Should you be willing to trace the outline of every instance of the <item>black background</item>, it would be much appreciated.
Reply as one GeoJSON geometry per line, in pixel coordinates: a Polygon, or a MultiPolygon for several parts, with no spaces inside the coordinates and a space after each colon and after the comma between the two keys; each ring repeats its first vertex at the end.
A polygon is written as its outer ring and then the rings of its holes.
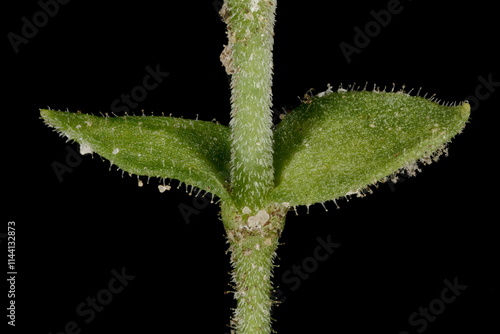
{"type": "MultiPolygon", "coordinates": [[[[23,15],[30,19],[41,7],[34,1],[3,5],[3,31],[2,190],[2,233],[10,220],[16,222],[17,237],[16,332],[59,333],[69,321],[75,321],[83,333],[161,332],[224,333],[234,304],[228,287],[230,270],[222,225],[216,204],[205,207],[185,222],[178,205],[195,206],[183,187],[159,194],[156,179],[138,188],[136,178],[125,176],[95,155],[87,156],[59,181],[52,167],[54,162],[65,163],[68,148],[78,151],[77,144],[68,144],[39,120],[39,107],[94,113],[111,111],[111,102],[141,83],[147,65],[171,73],[134,111],[213,120],[229,124],[229,81],[218,59],[225,40],[225,29],[216,12],[217,0],[162,3],[147,1],[112,4],[94,1],[73,1],[59,7],[59,12],[15,53],[6,35],[11,31],[20,35],[23,15]],[[113,269],[136,276],[88,325],[75,311],[78,305],[108,286],[113,269]]],[[[468,288],[425,329],[424,333],[490,332],[498,317],[498,237],[493,228],[498,224],[497,126],[500,88],[475,106],[470,123],[450,146],[450,156],[424,168],[418,176],[390,186],[385,184],[365,198],[339,201],[340,209],[327,202],[328,213],[319,205],[289,213],[274,278],[286,299],[274,312],[277,333],[384,333],[417,332],[408,322],[409,316],[440,296],[446,278],[468,288]],[[282,275],[312,255],[320,237],[342,245],[293,291],[282,275]]],[[[329,1],[279,2],[278,6],[275,48],[274,106],[279,110],[294,108],[309,87],[325,91],[327,83],[369,85],[413,87],[450,101],[459,101],[476,94],[480,76],[499,82],[498,15],[493,3],[484,1],[439,3],[428,1],[402,1],[403,10],[348,63],[338,46],[342,41],[353,44],[355,26],[362,28],[373,19],[369,11],[385,9],[389,1],[339,2],[329,8],[329,1]]],[[[1,293],[3,311],[7,304],[7,286],[1,293]]],[[[2,239],[3,260],[8,261],[2,239]]]]}

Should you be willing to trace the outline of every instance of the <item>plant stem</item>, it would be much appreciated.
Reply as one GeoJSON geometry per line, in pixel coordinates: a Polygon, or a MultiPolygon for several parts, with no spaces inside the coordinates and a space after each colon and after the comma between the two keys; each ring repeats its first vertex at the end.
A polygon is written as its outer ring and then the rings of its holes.
{"type": "Polygon", "coordinates": [[[232,75],[231,80],[231,118],[230,125],[232,133],[231,162],[231,182],[234,201],[240,207],[246,205],[253,209],[257,209],[263,205],[265,196],[274,184],[272,140],[271,90],[273,69],[272,53],[276,4],[276,0],[226,0],[220,14],[227,25],[228,44],[221,55],[221,60],[226,68],[227,73],[232,75]]]}
{"type": "Polygon", "coordinates": [[[272,294],[272,275],[273,265],[279,238],[283,229],[286,215],[288,208],[278,205],[272,205],[265,210],[260,211],[253,215],[240,212],[234,206],[222,204],[222,219],[225,225],[233,269],[232,278],[235,289],[235,297],[237,304],[231,324],[237,334],[271,334],[271,308],[273,303],[272,294]]]}
{"type": "Polygon", "coordinates": [[[266,196],[274,185],[272,122],[271,112],[272,58],[276,0],[226,0],[220,13],[227,26],[228,45],[224,49],[221,55],[221,60],[231,78],[231,183],[232,201],[221,202],[222,218],[226,230],[233,269],[232,276],[237,304],[231,324],[238,334],[269,334],[271,330],[272,285],[271,281],[274,257],[288,208],[278,204],[266,205],[266,196]]]}

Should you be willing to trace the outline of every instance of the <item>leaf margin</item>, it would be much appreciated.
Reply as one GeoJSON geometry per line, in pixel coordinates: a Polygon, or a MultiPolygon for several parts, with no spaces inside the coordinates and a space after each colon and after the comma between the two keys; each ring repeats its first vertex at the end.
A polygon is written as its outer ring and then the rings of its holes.
{"type": "MultiPolygon", "coordinates": [[[[218,123],[164,116],[98,116],[77,112],[59,111],[48,109],[40,109],[40,115],[45,124],[52,128],[62,136],[67,137],[68,141],[74,141],[80,144],[80,154],[96,153],[120,169],[133,175],[153,177],[164,179],[174,179],[180,182],[211,193],[221,199],[230,200],[230,194],[228,182],[230,149],[229,142],[230,133],[229,128],[218,123]],[[116,127],[135,126],[138,132],[150,132],[148,137],[153,136],[165,141],[174,138],[175,134],[181,134],[176,142],[177,146],[175,156],[180,157],[182,149],[187,149],[191,155],[181,160],[187,165],[182,168],[168,168],[165,173],[156,173],[157,168],[149,169],[143,165],[132,167],[120,160],[119,155],[125,152],[123,148],[110,149],[103,141],[83,133],[87,129],[101,127],[106,123],[115,126],[113,131],[117,133],[116,127]],[[203,159],[207,162],[207,172],[200,169],[203,159]],[[163,129],[159,128],[163,124],[163,129]]],[[[130,142],[141,138],[136,134],[131,134],[128,138],[122,133],[116,138],[130,142]]],[[[143,137],[148,141],[153,139],[143,137]]],[[[155,145],[158,150],[159,145],[155,145]]]]}
{"type": "MultiPolygon", "coordinates": [[[[402,91],[396,92],[374,91],[361,91],[340,89],[334,92],[330,89],[313,97],[309,97],[300,105],[288,114],[276,127],[274,140],[275,144],[274,148],[275,156],[274,166],[276,174],[274,191],[269,195],[269,200],[286,204],[294,207],[302,205],[309,206],[313,204],[326,202],[355,195],[363,197],[366,192],[371,192],[370,187],[387,181],[402,172],[408,172],[409,176],[414,176],[416,172],[420,170],[419,163],[428,164],[436,160],[442,153],[447,154],[447,146],[455,136],[461,133],[470,116],[470,106],[466,100],[457,104],[437,103],[434,97],[429,99],[418,96],[414,96],[402,91]],[[375,97],[390,96],[418,101],[418,105],[425,105],[444,110],[455,110],[458,118],[455,128],[447,133],[441,143],[435,142],[432,147],[411,158],[407,158],[405,162],[400,163],[399,167],[385,173],[376,175],[369,181],[355,184],[344,191],[330,192],[330,195],[315,196],[310,194],[316,191],[307,188],[311,178],[299,173],[294,177],[302,178],[302,183],[296,183],[294,189],[284,187],[280,175],[286,167],[288,157],[283,157],[282,149],[290,151],[292,147],[299,147],[305,138],[298,138],[299,143],[293,143],[293,139],[288,138],[294,136],[288,123],[296,121],[300,122],[301,113],[306,115],[310,108],[336,96],[341,100],[351,94],[371,94],[375,97]],[[304,195],[305,190],[308,194],[304,195]]],[[[295,130],[303,131],[311,123],[303,122],[300,127],[296,126],[295,130]]],[[[349,131],[350,127],[345,125],[338,127],[339,131],[349,131]]],[[[315,130],[309,127],[307,131],[314,134],[315,130]]],[[[302,167],[296,170],[305,170],[306,162],[302,167]]],[[[323,129],[316,124],[316,130],[323,129]]],[[[320,116],[325,117],[327,111],[320,116]]],[[[304,150],[303,146],[297,150],[304,150]]],[[[325,192],[324,186],[321,191],[325,192]]]]}

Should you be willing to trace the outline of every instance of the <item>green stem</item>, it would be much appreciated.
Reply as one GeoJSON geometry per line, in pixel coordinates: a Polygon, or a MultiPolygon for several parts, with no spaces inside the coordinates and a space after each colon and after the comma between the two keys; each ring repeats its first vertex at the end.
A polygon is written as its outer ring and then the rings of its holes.
{"type": "Polygon", "coordinates": [[[274,184],[272,139],[271,90],[273,69],[272,54],[276,4],[276,0],[226,0],[220,13],[227,25],[228,44],[220,56],[228,74],[231,74],[231,102],[232,108],[230,125],[232,133],[231,162],[231,180],[233,196],[236,204],[240,207],[244,204],[254,209],[262,207],[266,195],[274,184]]]}
{"type": "Polygon", "coordinates": [[[234,285],[237,304],[231,324],[238,334],[271,334],[272,278],[273,263],[280,234],[283,229],[287,208],[277,204],[265,206],[267,193],[274,187],[272,120],[271,112],[272,58],[276,0],[226,0],[220,14],[227,25],[228,44],[221,53],[221,60],[231,78],[231,173],[232,201],[222,202],[222,219],[226,230],[233,269],[232,278],[234,285]]]}
{"type": "Polygon", "coordinates": [[[284,226],[287,208],[277,205],[273,205],[254,214],[241,212],[233,206],[222,204],[222,219],[225,225],[233,269],[232,278],[235,289],[234,293],[237,304],[231,324],[237,334],[271,334],[271,308],[273,303],[272,294],[272,275],[273,265],[279,238],[284,226]]]}

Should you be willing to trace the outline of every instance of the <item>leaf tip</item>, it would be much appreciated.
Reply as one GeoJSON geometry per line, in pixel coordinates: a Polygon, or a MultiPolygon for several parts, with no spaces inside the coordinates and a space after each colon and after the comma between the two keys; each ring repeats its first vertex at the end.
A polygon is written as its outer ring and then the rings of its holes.
{"type": "Polygon", "coordinates": [[[469,116],[471,112],[471,108],[470,104],[466,99],[465,102],[464,100],[460,106],[460,109],[459,109],[464,115],[469,116]]]}
{"type": "Polygon", "coordinates": [[[58,124],[56,115],[58,112],[54,110],[48,109],[40,109],[40,115],[43,120],[45,124],[51,127],[56,127],[57,123],[58,124]]]}

